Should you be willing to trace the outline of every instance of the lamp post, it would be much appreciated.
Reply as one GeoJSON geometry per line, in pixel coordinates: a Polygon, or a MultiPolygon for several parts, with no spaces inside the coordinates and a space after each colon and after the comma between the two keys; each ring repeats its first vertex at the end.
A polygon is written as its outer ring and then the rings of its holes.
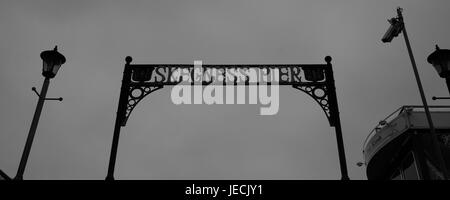
{"type": "Polygon", "coordinates": [[[35,134],[39,120],[40,116],[45,100],[57,100],[62,101],[62,98],[46,98],[46,96],[50,80],[50,79],[55,77],[61,65],[65,63],[66,59],[62,54],[57,51],[57,46],[52,50],[44,51],[39,55],[43,61],[42,75],[45,77],[43,85],[40,94],[36,92],[36,88],[33,87],[32,90],[37,94],[39,98],[34,115],[28,135],[26,142],[17,173],[14,179],[17,180],[22,180],[24,172],[35,134]]]}
{"type": "Polygon", "coordinates": [[[446,49],[440,49],[436,44],[436,49],[433,53],[428,56],[427,61],[434,67],[441,78],[445,78],[447,86],[448,89],[450,94],[450,50],[446,49]]]}
{"type": "Polygon", "coordinates": [[[392,19],[388,20],[391,25],[383,37],[382,40],[383,43],[388,43],[392,41],[392,39],[396,37],[402,32],[404,37],[410,59],[416,80],[421,98],[424,108],[429,127],[430,128],[431,140],[433,148],[437,161],[436,161],[438,165],[441,169],[445,178],[445,179],[449,179],[446,166],[440,149],[438,145],[438,142],[435,130],[429,109],[425,96],[424,92],[414,57],[406,30],[402,13],[403,9],[399,7],[397,10],[397,17],[392,19]]]}

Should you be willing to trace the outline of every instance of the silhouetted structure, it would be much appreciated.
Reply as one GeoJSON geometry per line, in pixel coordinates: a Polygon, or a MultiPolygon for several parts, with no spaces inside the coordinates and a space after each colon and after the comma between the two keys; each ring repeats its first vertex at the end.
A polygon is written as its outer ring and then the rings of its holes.
{"type": "MultiPolygon", "coordinates": [[[[331,62],[331,56],[325,58],[326,64],[279,64],[239,65],[202,65],[203,70],[214,69],[218,69],[224,72],[228,69],[247,69],[251,68],[268,70],[276,68],[279,69],[279,83],[266,83],[271,84],[287,85],[304,92],[313,98],[319,104],[329,120],[330,126],[335,127],[342,179],[345,180],[349,179],[347,169],[339,113],[332,67],[331,62]]],[[[114,180],[114,171],[121,126],[125,126],[128,119],[132,111],[139,102],[149,94],[166,86],[181,84],[185,84],[182,79],[173,81],[171,73],[175,70],[182,69],[188,69],[192,80],[196,80],[193,73],[194,65],[176,64],[153,65],[147,64],[131,64],[132,58],[126,57],[126,63],[124,69],[121,90],[115,124],[109,164],[106,180],[114,180]],[[163,77],[159,79],[151,77],[155,73],[163,77]]],[[[245,85],[253,84],[246,79],[245,85]]],[[[203,86],[211,83],[202,82],[203,86]]],[[[253,83],[258,85],[260,81],[253,83]]],[[[236,83],[230,85],[236,85],[236,83]]]]}
{"type": "MultiPolygon", "coordinates": [[[[447,86],[450,94],[450,50],[446,49],[440,49],[436,44],[436,49],[433,53],[428,56],[427,61],[434,67],[441,78],[445,78],[447,86]]],[[[432,98],[435,99],[437,98],[432,98]]]]}
{"type": "Polygon", "coordinates": [[[57,46],[52,50],[42,52],[40,56],[43,62],[42,74],[45,78],[40,94],[37,92],[35,86],[31,89],[36,93],[39,98],[34,115],[25,146],[20,162],[18,170],[16,175],[14,179],[17,180],[22,180],[28,158],[36,131],[40,116],[45,100],[57,100],[62,101],[62,98],[46,98],[46,96],[50,81],[50,79],[55,77],[58,71],[62,64],[64,64],[66,60],[64,56],[57,51],[57,46]]]}
{"type": "MultiPolygon", "coordinates": [[[[404,19],[402,13],[403,9],[399,7],[397,9],[397,17],[392,19],[388,20],[391,25],[383,37],[381,41],[385,43],[387,42],[391,42],[393,38],[397,37],[401,33],[403,33],[404,38],[407,49],[412,66],[419,92],[423,105],[423,106],[428,123],[431,135],[431,142],[434,144],[430,145],[435,148],[434,153],[437,158],[437,163],[441,168],[446,169],[445,163],[441,153],[437,148],[437,140],[434,126],[429,109],[429,108],[422,85],[420,77],[417,68],[415,60],[409,40],[407,32],[405,26],[404,19]]],[[[449,178],[447,170],[443,170],[444,177],[449,178]]]]}
{"type": "Polygon", "coordinates": [[[428,180],[445,179],[444,171],[450,169],[442,169],[439,164],[439,161],[434,152],[435,148],[439,149],[445,159],[446,166],[450,166],[450,123],[447,122],[450,117],[450,106],[431,106],[432,111],[431,113],[435,126],[436,135],[438,139],[437,146],[435,146],[425,114],[423,110],[423,106],[402,106],[393,113],[377,124],[377,125],[367,137],[364,143],[363,152],[366,168],[367,178],[370,180],[378,179],[391,180],[416,180],[423,179],[428,180]]]}

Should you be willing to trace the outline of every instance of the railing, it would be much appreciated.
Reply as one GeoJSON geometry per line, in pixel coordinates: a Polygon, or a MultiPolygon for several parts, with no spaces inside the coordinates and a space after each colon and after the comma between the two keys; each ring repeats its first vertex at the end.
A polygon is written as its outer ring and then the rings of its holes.
{"type": "MultiPolygon", "coordinates": [[[[393,120],[394,118],[393,116],[395,115],[395,117],[399,116],[401,113],[406,112],[411,112],[415,109],[424,109],[424,107],[423,106],[415,105],[405,105],[397,109],[392,113],[382,120],[376,125],[365,139],[362,147],[362,151],[364,154],[364,149],[369,139],[372,136],[384,127],[389,124],[389,122],[393,120]],[[394,114],[398,113],[398,115],[396,115],[394,114]]],[[[427,106],[431,109],[441,108],[445,108],[450,109],[450,106],[427,106]]]]}

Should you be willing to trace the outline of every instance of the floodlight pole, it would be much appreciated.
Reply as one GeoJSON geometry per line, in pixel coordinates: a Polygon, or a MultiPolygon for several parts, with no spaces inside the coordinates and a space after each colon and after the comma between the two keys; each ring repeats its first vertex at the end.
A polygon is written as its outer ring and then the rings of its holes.
{"type": "Polygon", "coordinates": [[[398,8],[397,10],[398,18],[399,22],[403,25],[402,29],[404,37],[408,52],[412,65],[416,80],[423,104],[426,116],[430,129],[432,145],[436,155],[438,164],[442,170],[445,179],[448,179],[448,175],[447,170],[442,154],[438,145],[438,142],[434,125],[431,116],[422,85],[419,74],[417,68],[413,53],[412,52],[411,47],[405,26],[403,19],[402,12],[402,8],[398,8]]]}

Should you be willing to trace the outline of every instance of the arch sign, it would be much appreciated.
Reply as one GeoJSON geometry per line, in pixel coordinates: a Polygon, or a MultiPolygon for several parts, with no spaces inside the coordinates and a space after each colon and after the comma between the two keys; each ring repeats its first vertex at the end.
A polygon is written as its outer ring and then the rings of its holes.
{"type": "Polygon", "coordinates": [[[328,119],[330,126],[335,128],[342,180],[348,180],[346,161],[334,80],[330,56],[325,57],[326,64],[243,64],[221,65],[203,65],[201,61],[195,61],[193,65],[185,64],[131,64],[132,58],[128,56],[125,60],[126,62],[124,70],[111,150],[108,171],[106,180],[114,180],[114,170],[121,127],[125,126],[133,110],[140,101],[149,94],[166,86],[172,86],[171,97],[174,104],[254,104],[260,103],[264,105],[260,110],[260,115],[272,115],[278,113],[278,86],[288,85],[309,95],[319,104],[328,119]],[[249,99],[245,99],[247,91],[249,99]],[[270,94],[267,92],[270,87],[270,94]]]}

